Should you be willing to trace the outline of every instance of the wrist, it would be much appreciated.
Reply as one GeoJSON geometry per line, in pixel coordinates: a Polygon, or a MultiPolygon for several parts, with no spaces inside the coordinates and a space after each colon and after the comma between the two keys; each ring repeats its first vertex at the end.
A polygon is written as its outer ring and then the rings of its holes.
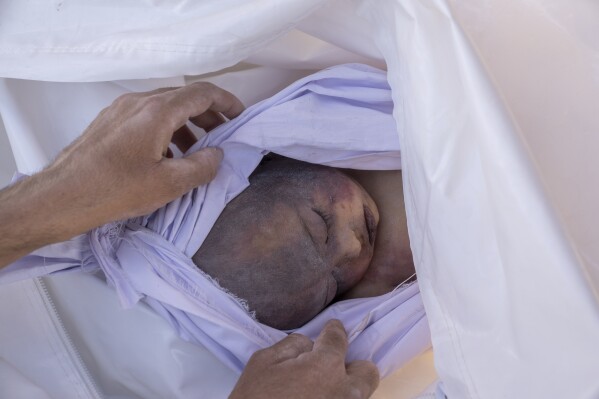
{"type": "Polygon", "coordinates": [[[94,227],[94,221],[89,218],[94,212],[89,212],[77,202],[72,192],[75,191],[76,182],[70,182],[60,181],[54,172],[50,168],[18,182],[0,192],[0,267],[9,263],[43,246],[56,242],[63,241],[82,233],[94,227]]]}

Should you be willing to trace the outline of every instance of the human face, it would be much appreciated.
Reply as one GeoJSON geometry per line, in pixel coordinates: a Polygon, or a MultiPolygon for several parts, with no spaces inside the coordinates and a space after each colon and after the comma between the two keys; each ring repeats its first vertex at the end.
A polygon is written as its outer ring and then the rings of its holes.
{"type": "MultiPolygon", "coordinates": [[[[271,202],[268,216],[254,221],[243,234],[245,242],[239,246],[245,252],[240,258],[261,260],[259,270],[254,271],[252,281],[253,289],[262,292],[263,296],[256,292],[245,297],[261,321],[278,320],[269,324],[285,329],[300,326],[311,319],[335,299],[357,283],[365,273],[372,258],[379,215],[376,204],[361,186],[343,173],[331,168],[324,168],[318,174],[318,178],[307,181],[299,181],[300,185],[285,188],[285,193],[292,196],[264,190],[264,194],[278,198],[271,202]]],[[[260,262],[252,261],[248,264],[256,265],[260,262]]]]}
{"type": "Polygon", "coordinates": [[[220,282],[223,287],[246,301],[259,320],[276,328],[289,329],[301,326],[361,279],[371,261],[379,216],[377,206],[365,190],[353,180],[341,172],[331,168],[300,163],[301,168],[297,170],[283,162],[270,165],[272,174],[264,173],[251,179],[251,186],[228,204],[194,259],[197,265],[220,282]],[[285,169],[282,175],[276,174],[285,169]]]}
{"type": "Polygon", "coordinates": [[[304,199],[296,210],[307,227],[308,234],[328,267],[319,283],[324,286],[321,290],[325,306],[358,282],[364,274],[372,258],[377,226],[379,219],[379,213],[376,205],[370,196],[360,185],[350,178],[337,170],[329,169],[327,175],[317,181],[309,198],[304,199]]]}

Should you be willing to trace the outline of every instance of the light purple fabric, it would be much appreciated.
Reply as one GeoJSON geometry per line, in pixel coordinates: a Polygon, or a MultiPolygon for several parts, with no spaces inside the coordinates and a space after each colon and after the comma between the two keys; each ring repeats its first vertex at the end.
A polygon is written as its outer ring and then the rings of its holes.
{"type": "MultiPolygon", "coordinates": [[[[258,323],[245,308],[243,302],[228,294],[192,263],[191,258],[199,248],[227,203],[247,187],[248,177],[269,150],[296,159],[338,167],[378,170],[401,169],[400,149],[392,113],[393,103],[384,72],[364,65],[351,64],[328,69],[300,80],[271,98],[249,108],[239,117],[217,128],[191,148],[190,153],[206,146],[219,146],[224,149],[225,156],[216,178],[207,185],[194,190],[148,216],[102,226],[68,241],[48,246],[32,253],[0,271],[0,283],[79,267],[88,271],[102,270],[110,284],[114,286],[123,306],[130,307],[142,299],[170,323],[184,339],[201,343],[232,368],[240,372],[254,351],[271,345],[285,337],[286,333],[258,323]]],[[[297,331],[314,339],[329,318],[339,318],[348,330],[350,343],[347,359],[371,359],[377,364],[383,377],[430,346],[430,335],[417,284],[412,284],[380,297],[349,300],[334,304],[297,331]]]]}

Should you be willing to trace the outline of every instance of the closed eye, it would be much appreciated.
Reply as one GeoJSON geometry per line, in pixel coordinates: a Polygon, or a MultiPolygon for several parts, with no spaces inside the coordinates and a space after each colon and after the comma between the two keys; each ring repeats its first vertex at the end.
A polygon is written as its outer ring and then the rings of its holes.
{"type": "Polygon", "coordinates": [[[330,215],[324,213],[318,210],[319,209],[312,208],[312,209],[316,214],[320,216],[324,223],[326,227],[327,234],[325,242],[325,244],[328,243],[329,238],[330,224],[330,219],[331,221],[330,215]]]}
{"type": "Polygon", "coordinates": [[[371,246],[374,244],[376,233],[377,224],[371,210],[365,204],[364,209],[364,215],[366,230],[368,235],[368,239],[371,246]]]}

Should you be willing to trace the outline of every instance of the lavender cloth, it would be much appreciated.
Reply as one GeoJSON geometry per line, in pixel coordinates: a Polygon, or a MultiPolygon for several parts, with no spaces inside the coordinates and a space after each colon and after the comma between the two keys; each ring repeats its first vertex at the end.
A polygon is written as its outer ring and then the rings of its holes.
{"type": "MultiPolygon", "coordinates": [[[[216,283],[193,264],[191,258],[199,248],[226,204],[248,186],[248,177],[269,150],[293,158],[331,166],[376,170],[401,169],[398,136],[392,114],[393,104],[385,72],[364,65],[350,64],[324,70],[296,82],[276,95],[247,109],[241,116],[217,128],[191,148],[190,153],[206,146],[221,146],[225,156],[216,178],[206,186],[199,187],[148,216],[105,225],[67,241],[41,248],[0,271],[0,283],[78,268],[91,272],[101,270],[116,291],[124,307],[131,307],[141,299],[168,321],[183,339],[200,343],[235,370],[241,371],[254,351],[271,345],[285,337],[287,333],[266,326],[254,320],[242,302],[220,289],[216,283]]],[[[349,300],[333,304],[304,326],[294,331],[315,339],[328,319],[339,318],[344,324],[350,337],[348,359],[371,359],[385,376],[430,346],[430,334],[417,283],[379,297],[349,300]]]]}

